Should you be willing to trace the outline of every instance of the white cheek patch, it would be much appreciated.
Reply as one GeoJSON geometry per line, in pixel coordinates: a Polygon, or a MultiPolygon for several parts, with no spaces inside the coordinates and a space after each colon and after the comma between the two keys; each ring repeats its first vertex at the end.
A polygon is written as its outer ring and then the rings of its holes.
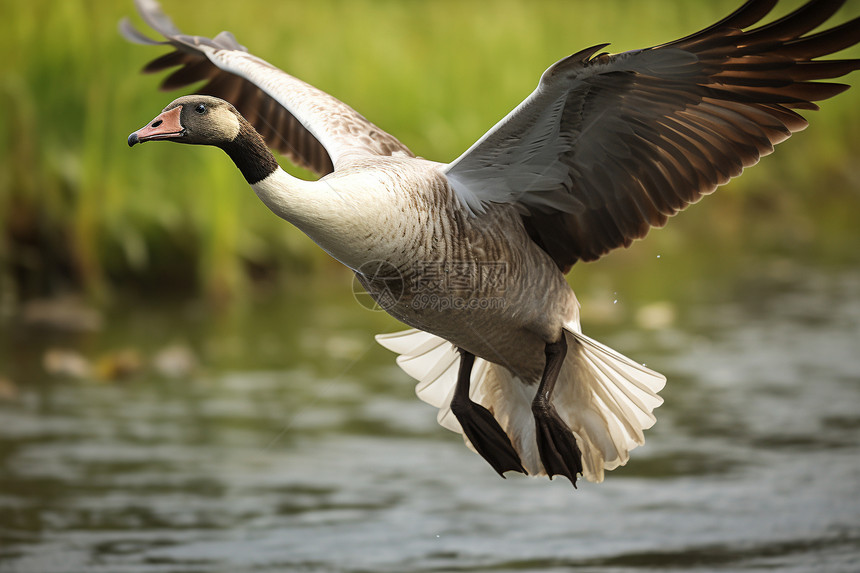
{"type": "Polygon", "coordinates": [[[233,113],[226,110],[218,111],[221,116],[219,119],[219,125],[222,130],[227,141],[232,141],[239,133],[241,126],[238,117],[233,113]]]}

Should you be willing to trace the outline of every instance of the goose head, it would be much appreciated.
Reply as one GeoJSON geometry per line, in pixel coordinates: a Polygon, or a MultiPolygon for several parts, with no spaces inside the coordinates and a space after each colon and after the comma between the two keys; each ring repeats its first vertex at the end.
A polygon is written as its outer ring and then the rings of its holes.
{"type": "Polygon", "coordinates": [[[144,127],[132,133],[128,138],[129,146],[148,141],[171,141],[181,143],[216,146],[225,151],[240,170],[248,183],[253,184],[271,175],[279,166],[260,135],[232,104],[216,97],[200,95],[191,95],[178,98],[168,105],[163,111],[144,127]]]}
{"type": "Polygon", "coordinates": [[[210,96],[192,95],[178,98],[163,109],[161,113],[145,126],[131,134],[128,138],[129,146],[150,141],[162,140],[180,143],[224,146],[235,140],[241,130],[243,119],[236,109],[229,102],[210,96]]]}

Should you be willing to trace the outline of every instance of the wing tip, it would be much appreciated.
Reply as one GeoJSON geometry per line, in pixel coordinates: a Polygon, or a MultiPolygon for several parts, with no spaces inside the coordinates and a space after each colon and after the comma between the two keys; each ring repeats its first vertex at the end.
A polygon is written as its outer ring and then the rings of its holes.
{"type": "Polygon", "coordinates": [[[164,42],[152,39],[141,32],[133,25],[128,17],[123,17],[118,24],[118,30],[121,36],[131,43],[142,45],[159,45],[164,43],[164,42]]]}

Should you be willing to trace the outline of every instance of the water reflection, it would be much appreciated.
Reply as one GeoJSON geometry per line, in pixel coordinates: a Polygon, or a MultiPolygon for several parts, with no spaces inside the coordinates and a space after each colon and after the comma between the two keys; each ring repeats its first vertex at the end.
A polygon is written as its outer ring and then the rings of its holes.
{"type": "MultiPolygon", "coordinates": [[[[211,571],[399,572],[404,571],[551,571],[716,570],[854,571],[860,556],[860,275],[815,273],[731,283],[731,290],[701,308],[679,301],[676,319],[655,330],[605,328],[597,337],[634,355],[643,355],[670,378],[658,424],[627,467],[610,473],[604,485],[583,484],[576,493],[565,483],[513,477],[502,481],[455,436],[435,426],[435,412],[414,398],[410,382],[393,364],[393,356],[373,346],[365,325],[377,332],[384,320],[352,306],[294,300],[290,309],[254,317],[254,350],[247,350],[248,324],[212,335],[210,324],[192,322],[183,336],[204,358],[199,374],[187,380],[144,375],[123,383],[71,382],[17,370],[18,396],[0,405],[0,570],[32,573],[211,571]],[[285,330],[278,320],[292,312],[300,316],[303,327],[285,330]],[[220,364],[207,347],[232,355],[220,364]],[[270,370],[251,370],[250,364],[270,365],[270,370]]],[[[133,343],[135,330],[147,337],[176,322],[175,312],[164,318],[150,317],[147,328],[120,326],[113,336],[133,343]]]]}

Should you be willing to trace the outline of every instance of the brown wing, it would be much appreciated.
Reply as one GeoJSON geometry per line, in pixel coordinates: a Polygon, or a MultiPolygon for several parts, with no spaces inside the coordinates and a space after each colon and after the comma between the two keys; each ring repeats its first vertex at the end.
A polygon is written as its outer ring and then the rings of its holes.
{"type": "Polygon", "coordinates": [[[338,100],[280,71],[264,61],[247,54],[247,49],[238,43],[230,32],[222,32],[213,39],[183,35],[162,12],[155,0],[136,0],[136,6],[145,22],[167,40],[155,41],[137,31],[127,19],[121,22],[120,30],[127,39],[135,43],[172,46],[174,50],[150,62],[142,69],[146,74],[177,68],[162,81],[161,89],[167,91],[181,88],[200,82],[207,82],[195,92],[221,98],[232,103],[263,137],[268,145],[288,157],[296,164],[323,176],[335,170],[330,150],[296,117],[296,110],[282,104],[272,93],[271,86],[277,82],[290,81],[283,89],[291,89],[295,96],[318,100],[312,106],[328,105],[330,112],[321,114],[331,126],[342,131],[342,137],[351,138],[367,152],[382,155],[397,153],[413,156],[409,149],[391,135],[376,127],[362,116],[338,100]],[[242,72],[254,66],[259,70],[256,74],[241,74],[238,69],[227,65],[224,54],[241,55],[242,72]]]}

